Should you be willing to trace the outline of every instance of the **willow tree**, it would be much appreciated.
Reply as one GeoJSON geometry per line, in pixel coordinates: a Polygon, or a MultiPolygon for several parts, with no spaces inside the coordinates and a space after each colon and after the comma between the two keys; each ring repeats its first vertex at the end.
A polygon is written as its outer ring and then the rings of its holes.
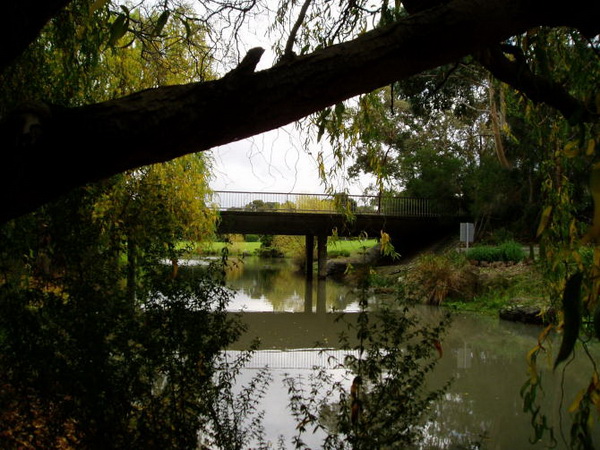
{"type": "MultiPolygon", "coordinates": [[[[227,393],[226,386],[214,386],[213,373],[220,364],[219,353],[240,334],[240,326],[225,315],[225,307],[232,294],[223,287],[221,267],[182,276],[177,264],[186,240],[201,240],[213,231],[214,217],[206,203],[210,162],[202,155],[191,154],[158,165],[142,166],[74,190],[30,214],[4,224],[0,229],[0,377],[3,390],[0,400],[0,446],[40,448],[129,448],[133,447],[194,448],[198,443],[200,429],[205,440],[211,441],[210,431],[218,429],[220,398],[227,393]]],[[[73,48],[49,45],[65,31],[60,28],[48,29],[34,55],[22,63],[43,62],[48,72],[12,72],[3,79],[12,87],[25,80],[24,89],[77,105],[92,98],[107,99],[167,82],[183,82],[196,77],[196,64],[187,41],[165,40],[160,48],[131,46],[115,37],[116,47],[86,55],[84,45],[73,48]],[[49,81],[57,83],[50,91],[43,91],[49,81]],[[69,66],[79,59],[82,66],[69,66]]],[[[141,25],[155,30],[157,17],[136,16],[141,25]]],[[[172,32],[187,31],[182,23],[164,24],[172,32]]],[[[11,92],[4,92],[4,105],[10,103],[11,92]]],[[[93,32],[79,43],[92,43],[93,32]]]]}

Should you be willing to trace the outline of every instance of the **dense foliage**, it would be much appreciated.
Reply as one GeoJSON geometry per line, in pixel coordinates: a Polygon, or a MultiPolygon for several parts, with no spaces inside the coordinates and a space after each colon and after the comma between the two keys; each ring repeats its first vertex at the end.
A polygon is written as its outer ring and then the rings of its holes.
{"type": "Polygon", "coordinates": [[[47,448],[195,448],[200,430],[211,430],[218,419],[211,409],[220,402],[219,392],[212,388],[212,377],[220,366],[220,352],[240,334],[242,327],[226,315],[225,308],[232,294],[223,287],[223,268],[188,270],[160,262],[168,248],[159,251],[164,241],[145,246],[136,271],[135,288],[132,293],[129,263],[124,260],[120,237],[111,233],[114,223],[93,219],[93,200],[101,190],[90,187],[78,196],[73,195],[35,215],[8,225],[2,231],[2,284],[0,302],[0,363],[2,367],[2,447],[47,448]]]}

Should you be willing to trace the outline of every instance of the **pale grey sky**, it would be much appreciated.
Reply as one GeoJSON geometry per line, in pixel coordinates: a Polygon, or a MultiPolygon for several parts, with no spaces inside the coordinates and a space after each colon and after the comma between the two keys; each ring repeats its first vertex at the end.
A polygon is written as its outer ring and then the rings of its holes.
{"type": "MultiPolygon", "coordinates": [[[[314,144],[308,151],[303,148],[300,133],[293,124],[283,128],[259,135],[255,137],[210,150],[214,163],[214,179],[211,184],[212,190],[314,193],[325,193],[325,185],[319,180],[317,155],[321,148],[325,150],[325,166],[329,169],[333,164],[333,160],[324,143],[314,144]]],[[[359,182],[349,184],[346,180],[339,178],[331,181],[336,191],[348,190],[351,194],[362,194],[369,182],[369,178],[365,177],[359,182]]]]}

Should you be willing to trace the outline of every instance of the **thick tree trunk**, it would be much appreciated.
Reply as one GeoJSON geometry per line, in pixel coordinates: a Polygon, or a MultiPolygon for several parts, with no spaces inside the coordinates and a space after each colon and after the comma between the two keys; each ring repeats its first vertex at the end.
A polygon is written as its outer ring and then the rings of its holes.
{"type": "Polygon", "coordinates": [[[592,20],[600,16],[600,2],[577,0],[567,5],[552,1],[532,0],[455,0],[449,4],[416,14],[392,26],[367,33],[352,41],[320,50],[261,72],[235,71],[220,80],[196,84],[164,87],[143,91],[121,99],[72,109],[44,108],[24,109],[0,128],[0,143],[3,153],[0,169],[1,222],[29,211],[77,186],[143,165],[168,160],[187,153],[200,151],[241,139],[285,125],[340,101],[476,52],[535,26],[575,26],[588,31],[599,25],[592,20]]]}

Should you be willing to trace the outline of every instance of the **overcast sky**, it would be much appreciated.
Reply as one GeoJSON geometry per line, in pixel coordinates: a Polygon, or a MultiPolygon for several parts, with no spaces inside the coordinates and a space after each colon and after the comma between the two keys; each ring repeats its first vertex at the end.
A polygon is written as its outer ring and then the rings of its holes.
{"type": "MultiPolygon", "coordinates": [[[[334,164],[325,144],[314,144],[308,151],[303,148],[301,137],[292,123],[283,128],[259,135],[252,138],[216,148],[210,151],[214,161],[214,179],[211,184],[213,190],[276,192],[316,193],[325,193],[325,185],[320,181],[318,173],[317,155],[321,148],[325,150],[325,164],[328,169],[334,164]]],[[[353,194],[362,194],[370,179],[365,178],[358,182],[351,183],[339,178],[331,181],[336,191],[346,190],[353,194]]]]}

